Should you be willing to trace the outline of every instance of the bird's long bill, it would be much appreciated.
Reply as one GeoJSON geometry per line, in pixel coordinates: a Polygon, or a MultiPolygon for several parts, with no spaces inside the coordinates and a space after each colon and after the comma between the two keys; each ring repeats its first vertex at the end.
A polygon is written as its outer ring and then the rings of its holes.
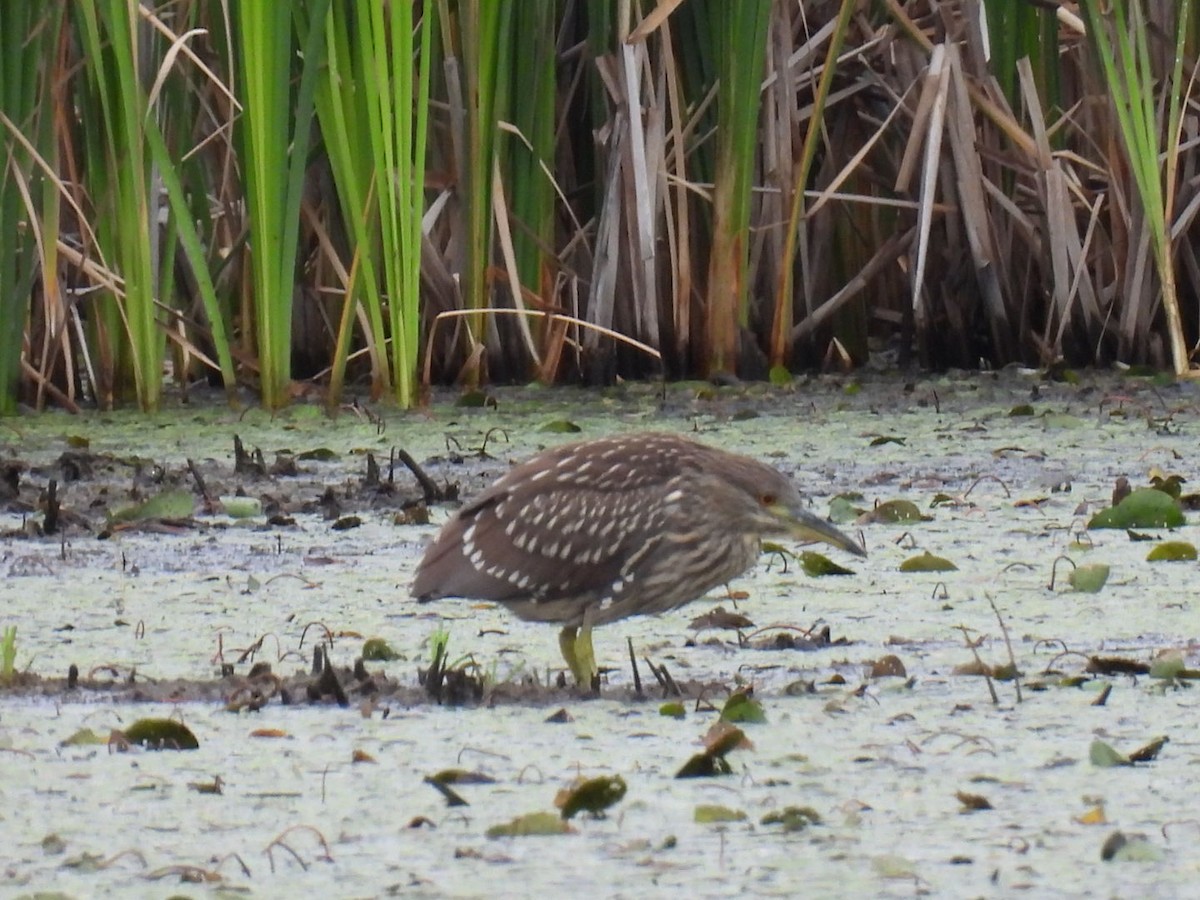
{"type": "Polygon", "coordinates": [[[784,517],[791,535],[800,540],[822,542],[859,556],[866,556],[866,550],[855,540],[825,520],[805,510],[788,509],[779,511],[784,517]]]}

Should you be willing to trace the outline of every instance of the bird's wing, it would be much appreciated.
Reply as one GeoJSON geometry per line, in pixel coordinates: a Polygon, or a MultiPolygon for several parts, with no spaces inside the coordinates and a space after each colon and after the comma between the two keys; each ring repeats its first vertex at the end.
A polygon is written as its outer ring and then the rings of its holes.
{"type": "Polygon", "coordinates": [[[517,466],[460,510],[427,549],[415,576],[411,594],[423,599],[451,596],[498,600],[581,598],[591,594],[602,597],[657,546],[668,516],[687,500],[685,480],[697,469],[699,454],[710,451],[686,439],[664,434],[628,439],[618,436],[557,447],[517,466]]]}
{"type": "Polygon", "coordinates": [[[640,509],[636,494],[550,485],[532,496],[523,492],[520,499],[504,491],[481,496],[450,521],[424,555],[412,587],[412,595],[423,598],[454,596],[496,600],[530,599],[539,601],[602,595],[654,547],[655,516],[640,509]]]}

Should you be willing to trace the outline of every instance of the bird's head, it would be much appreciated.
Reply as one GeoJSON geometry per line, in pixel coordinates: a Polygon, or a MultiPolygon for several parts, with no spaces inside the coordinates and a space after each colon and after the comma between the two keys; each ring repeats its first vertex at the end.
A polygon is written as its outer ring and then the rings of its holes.
{"type": "Polygon", "coordinates": [[[726,505],[731,511],[731,527],[762,535],[788,535],[798,540],[822,542],[859,556],[866,556],[866,551],[858,542],[808,509],[805,501],[790,479],[772,467],[752,460],[739,460],[722,473],[713,473],[724,482],[729,491],[722,491],[726,498],[726,505]]]}

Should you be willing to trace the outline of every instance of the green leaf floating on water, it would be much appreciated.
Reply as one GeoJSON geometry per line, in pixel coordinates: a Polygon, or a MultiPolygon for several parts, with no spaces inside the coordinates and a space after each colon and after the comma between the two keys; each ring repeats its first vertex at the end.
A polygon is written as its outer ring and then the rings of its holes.
{"type": "Polygon", "coordinates": [[[361,655],[364,661],[393,661],[401,658],[400,654],[384,639],[376,637],[365,640],[361,655]]]}
{"type": "Polygon", "coordinates": [[[1095,766],[1103,768],[1132,765],[1128,758],[1103,741],[1094,740],[1090,746],[1089,753],[1090,762],[1095,766]]]}
{"type": "Polygon", "coordinates": [[[1147,556],[1147,561],[1193,561],[1197,559],[1197,549],[1192,543],[1184,541],[1165,541],[1153,547],[1147,556]]]}
{"type": "Polygon", "coordinates": [[[861,495],[852,495],[842,494],[832,498],[830,502],[829,518],[836,524],[847,524],[853,522],[867,510],[859,505],[862,501],[861,495]]]}
{"type": "Polygon", "coordinates": [[[262,514],[263,508],[261,500],[257,498],[242,496],[229,496],[220,498],[221,505],[228,516],[236,519],[254,517],[262,514]]]}
{"type": "Polygon", "coordinates": [[[921,554],[907,559],[901,563],[899,570],[906,573],[919,572],[933,572],[956,571],[958,567],[948,559],[934,555],[928,551],[921,554]]]}
{"type": "Polygon", "coordinates": [[[84,728],[77,731],[67,738],[60,742],[60,745],[65,747],[72,746],[103,745],[108,743],[108,738],[100,736],[90,728],[84,728]]]}
{"type": "Polygon", "coordinates": [[[165,491],[143,502],[117,510],[110,515],[110,522],[114,524],[152,519],[177,519],[190,517],[193,513],[195,502],[192,494],[187,491],[178,490],[174,491],[165,491]]]}
{"type": "Polygon", "coordinates": [[[789,384],[793,381],[793,375],[785,366],[777,365],[770,368],[768,377],[771,384],[777,386],[785,386],[789,384]]]}
{"type": "Polygon", "coordinates": [[[199,748],[199,742],[191,730],[181,723],[173,719],[153,718],[138,719],[124,730],[123,734],[130,743],[143,745],[149,749],[164,750],[194,750],[199,748]]]}
{"type": "Polygon", "coordinates": [[[789,832],[801,831],[815,824],[820,824],[822,818],[812,807],[804,806],[787,806],[781,810],[773,811],[763,816],[761,820],[761,825],[781,825],[784,831],[789,832]]]}
{"type": "Polygon", "coordinates": [[[1096,563],[1092,564],[1081,565],[1074,569],[1067,578],[1074,591],[1088,593],[1097,593],[1103,588],[1110,573],[1110,568],[1107,564],[1096,563]]]}
{"type": "Polygon", "coordinates": [[[806,575],[813,577],[818,577],[840,575],[850,575],[854,574],[853,570],[844,567],[836,563],[823,554],[813,551],[802,551],[799,555],[801,566],[806,575]]]}
{"type": "Polygon", "coordinates": [[[1125,529],[1134,528],[1173,528],[1185,525],[1185,518],[1176,500],[1163,492],[1149,487],[1133,491],[1118,504],[1100,511],[1088,523],[1088,529],[1115,528],[1125,529]]]}
{"type": "Polygon", "coordinates": [[[587,812],[599,817],[606,810],[620,801],[626,795],[627,785],[620,775],[604,776],[583,780],[560,792],[555,803],[561,808],[561,819],[569,819],[581,812],[587,812]]]}
{"type": "Polygon", "coordinates": [[[1177,651],[1169,651],[1161,654],[1154,659],[1149,668],[1149,677],[1157,679],[1174,680],[1186,674],[1186,664],[1183,654],[1177,651]]]}
{"type": "Polygon", "coordinates": [[[487,829],[486,836],[490,838],[536,836],[553,836],[571,833],[571,826],[556,813],[550,812],[535,812],[519,816],[506,823],[493,826],[487,829]]]}
{"type": "Polygon", "coordinates": [[[455,402],[456,406],[462,408],[483,408],[490,405],[495,407],[495,401],[484,392],[479,390],[468,390],[459,396],[455,402]]]}
{"type": "Polygon", "coordinates": [[[870,513],[870,521],[884,523],[904,523],[924,521],[929,521],[931,517],[923,516],[916,504],[908,500],[897,499],[878,504],[870,513]]]}
{"type": "Polygon", "coordinates": [[[766,716],[761,704],[752,698],[748,693],[739,691],[728,698],[722,709],[720,716],[721,721],[737,724],[760,724],[766,722],[766,716]]]}
{"type": "Polygon", "coordinates": [[[701,804],[696,807],[694,813],[694,822],[703,824],[744,821],[748,815],[743,811],[721,805],[711,804],[701,804]]]}
{"type": "Polygon", "coordinates": [[[686,715],[686,710],[682,703],[676,702],[668,702],[659,707],[659,712],[660,716],[668,717],[678,719],[683,719],[686,715]]]}

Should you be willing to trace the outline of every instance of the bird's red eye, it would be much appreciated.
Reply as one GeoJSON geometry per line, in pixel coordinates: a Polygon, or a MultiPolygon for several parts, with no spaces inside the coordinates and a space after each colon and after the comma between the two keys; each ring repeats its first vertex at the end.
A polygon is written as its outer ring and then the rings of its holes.
{"type": "Polygon", "coordinates": [[[772,506],[777,502],[777,498],[775,494],[771,493],[765,493],[760,495],[759,499],[762,506],[772,506]]]}

